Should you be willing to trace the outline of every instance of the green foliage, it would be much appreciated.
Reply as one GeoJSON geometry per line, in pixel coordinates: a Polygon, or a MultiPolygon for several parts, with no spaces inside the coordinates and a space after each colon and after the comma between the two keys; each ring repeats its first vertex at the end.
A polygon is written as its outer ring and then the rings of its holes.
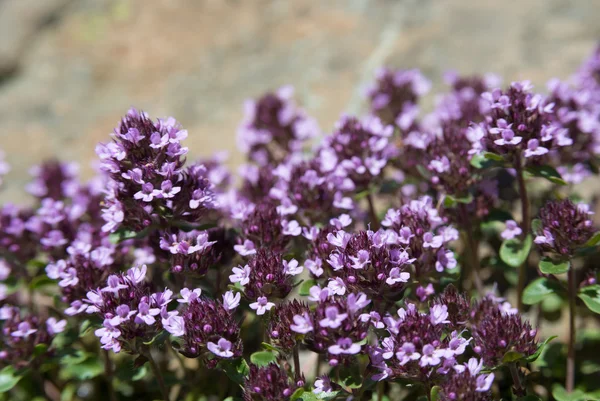
{"type": "Polygon", "coordinates": [[[503,242],[500,249],[500,257],[506,264],[512,267],[518,267],[526,261],[532,246],[532,239],[531,235],[527,235],[524,240],[517,238],[510,239],[503,242]]]}
{"type": "Polygon", "coordinates": [[[566,260],[555,260],[548,257],[544,257],[544,258],[540,260],[539,265],[540,271],[545,274],[561,274],[565,273],[569,270],[570,266],[570,261],[566,260]]]}
{"type": "Polygon", "coordinates": [[[250,357],[250,361],[254,364],[258,366],[267,366],[268,364],[276,362],[276,356],[273,352],[267,351],[260,351],[253,353],[250,357]]]}
{"type": "Polygon", "coordinates": [[[567,185],[567,183],[556,170],[552,167],[547,165],[541,166],[532,166],[527,168],[526,171],[533,176],[543,178],[555,184],[562,185],[567,185]]]}
{"type": "Polygon", "coordinates": [[[14,367],[9,365],[4,368],[0,371],[0,393],[6,392],[10,390],[20,381],[22,377],[17,371],[14,367]]]}
{"type": "Polygon", "coordinates": [[[559,283],[555,281],[544,278],[538,278],[529,284],[525,289],[523,293],[523,303],[529,305],[533,305],[541,302],[546,296],[563,291],[559,283]]]}
{"type": "Polygon", "coordinates": [[[591,286],[587,286],[581,289],[580,290],[578,296],[592,312],[600,314],[600,285],[593,285],[591,286]]]}

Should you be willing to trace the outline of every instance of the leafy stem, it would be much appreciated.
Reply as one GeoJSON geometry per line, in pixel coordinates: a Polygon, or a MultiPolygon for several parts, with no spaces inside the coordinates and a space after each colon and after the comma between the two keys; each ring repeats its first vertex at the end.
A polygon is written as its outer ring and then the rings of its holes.
{"type": "MultiPolygon", "coordinates": [[[[515,167],[517,179],[519,187],[519,194],[521,202],[522,220],[521,225],[523,238],[527,237],[531,229],[530,205],[524,178],[524,172],[520,155],[518,155],[515,162],[515,167]]],[[[522,298],[527,276],[526,272],[527,264],[527,258],[519,267],[518,270],[517,299],[518,310],[522,312],[524,308],[522,298]]]]}

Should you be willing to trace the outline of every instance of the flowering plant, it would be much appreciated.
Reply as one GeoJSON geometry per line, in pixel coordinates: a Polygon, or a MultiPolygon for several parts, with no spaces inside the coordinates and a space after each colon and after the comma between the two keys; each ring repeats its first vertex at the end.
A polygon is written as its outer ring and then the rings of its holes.
{"type": "MultiPolygon", "coordinates": [[[[594,331],[600,309],[596,264],[600,235],[593,220],[594,200],[577,194],[578,184],[597,173],[600,153],[600,48],[569,81],[550,81],[548,94],[537,93],[527,80],[502,86],[496,76],[445,76],[451,90],[438,96],[432,113],[421,114],[418,103],[432,85],[419,71],[382,69],[367,94],[371,110],[364,117],[343,116],[329,135],[322,135],[315,121],[293,102],[293,90],[287,86],[248,103],[237,139],[248,160],[234,181],[221,156],[189,163],[186,130],[173,118],[155,119],[136,109],[129,110],[107,141],[96,147],[100,165],[95,179],[81,181],[75,165],[51,160],[36,167],[27,189],[35,200],[28,205],[2,205],[0,215],[0,400],[106,400],[417,400],[599,400],[600,388],[592,376],[600,372],[597,350],[600,340],[594,331]]],[[[0,179],[10,171],[0,154],[0,179]]]]}

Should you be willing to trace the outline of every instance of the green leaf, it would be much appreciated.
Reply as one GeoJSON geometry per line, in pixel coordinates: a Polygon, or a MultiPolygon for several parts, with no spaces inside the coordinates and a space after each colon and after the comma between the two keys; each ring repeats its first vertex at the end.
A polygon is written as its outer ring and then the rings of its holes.
{"type": "Polygon", "coordinates": [[[17,372],[14,367],[9,365],[4,368],[0,371],[0,393],[6,392],[10,390],[20,381],[21,377],[17,372]]]}
{"type": "Polygon", "coordinates": [[[444,198],[443,202],[443,206],[446,208],[451,208],[456,206],[457,202],[455,198],[453,196],[449,195],[445,195],[444,198]]]}
{"type": "Polygon", "coordinates": [[[431,178],[431,173],[427,168],[420,164],[418,164],[417,163],[416,168],[422,177],[428,180],[431,178]]]}
{"type": "Polygon", "coordinates": [[[262,367],[267,366],[267,365],[276,361],[276,357],[275,354],[269,351],[260,351],[252,354],[250,357],[251,362],[256,365],[262,367]]]}
{"type": "Polygon", "coordinates": [[[560,286],[557,282],[549,280],[546,278],[539,278],[530,283],[525,289],[523,293],[523,303],[529,305],[533,305],[541,302],[544,298],[550,294],[556,293],[562,290],[560,286]]]}
{"type": "Polygon", "coordinates": [[[571,393],[568,393],[562,385],[555,383],[552,387],[552,396],[558,401],[585,401],[586,397],[584,392],[578,389],[573,390],[571,393]]]}
{"type": "Polygon", "coordinates": [[[91,320],[87,319],[81,323],[79,331],[79,337],[83,337],[89,332],[93,329],[91,320]]]}
{"type": "Polygon", "coordinates": [[[484,157],[488,160],[494,160],[492,161],[502,162],[504,161],[504,157],[501,155],[490,152],[483,152],[484,157]]]}
{"type": "Polygon", "coordinates": [[[249,374],[249,366],[246,361],[242,358],[232,359],[224,359],[218,363],[218,367],[223,370],[232,381],[239,385],[242,385],[245,377],[249,374]]]}
{"type": "Polygon", "coordinates": [[[544,349],[553,339],[557,338],[557,336],[552,336],[548,338],[545,341],[539,345],[538,348],[535,353],[525,359],[529,362],[533,362],[537,360],[542,353],[544,349]]]}
{"type": "Polygon", "coordinates": [[[555,184],[562,185],[567,185],[567,181],[566,183],[561,176],[553,167],[546,165],[542,166],[534,166],[526,168],[527,172],[534,176],[544,178],[555,184]]]}
{"type": "Polygon", "coordinates": [[[521,397],[517,398],[517,400],[515,401],[541,401],[541,399],[539,396],[533,395],[528,395],[521,397]]]}
{"type": "Polygon", "coordinates": [[[471,166],[472,166],[477,169],[483,169],[491,167],[495,164],[494,162],[490,160],[485,158],[486,157],[482,154],[474,154],[470,161],[471,166]]]}
{"type": "Polygon", "coordinates": [[[271,344],[264,342],[261,343],[261,344],[264,349],[270,351],[279,353],[281,351],[280,348],[277,347],[271,344]]]}
{"type": "Polygon", "coordinates": [[[316,281],[314,279],[311,279],[304,281],[300,287],[299,291],[299,295],[304,296],[308,296],[310,293],[310,288],[316,285],[316,281]]]}
{"type": "Polygon", "coordinates": [[[151,345],[155,344],[159,345],[161,344],[169,337],[169,333],[165,330],[163,330],[155,335],[152,339],[146,342],[142,343],[146,345],[151,345]]]}
{"type": "Polygon", "coordinates": [[[290,401],[295,401],[301,399],[301,398],[305,391],[303,388],[298,388],[290,397],[290,401]]]}
{"type": "Polygon", "coordinates": [[[596,245],[600,242],[600,231],[598,231],[582,246],[585,247],[592,247],[596,245]]]}
{"type": "Polygon", "coordinates": [[[521,239],[517,238],[506,240],[502,243],[500,250],[500,257],[506,264],[512,267],[518,267],[526,261],[532,246],[532,239],[531,235],[527,235],[523,241],[521,239]]]}
{"type": "Polygon", "coordinates": [[[42,287],[52,285],[56,285],[56,281],[51,279],[48,277],[44,275],[45,276],[38,276],[33,279],[29,285],[29,288],[33,290],[38,289],[42,287]]]}
{"type": "Polygon", "coordinates": [[[49,347],[48,344],[41,343],[36,345],[35,345],[33,354],[35,358],[36,357],[42,355],[46,353],[49,347]]]}
{"type": "Polygon", "coordinates": [[[545,274],[561,274],[565,273],[569,270],[570,266],[570,262],[568,260],[564,261],[558,260],[554,260],[548,257],[544,257],[544,258],[540,260],[539,265],[540,271],[545,274]]]}
{"type": "Polygon", "coordinates": [[[70,363],[64,364],[65,357],[60,361],[63,366],[60,370],[60,376],[65,379],[89,380],[100,375],[104,372],[104,368],[103,364],[98,357],[92,354],[88,354],[88,357],[83,361],[79,363],[70,363]]]}
{"type": "Polygon", "coordinates": [[[433,386],[431,389],[430,396],[430,400],[433,401],[438,401],[440,397],[440,393],[441,389],[439,386],[433,386]]]}
{"type": "Polygon", "coordinates": [[[502,363],[504,364],[508,364],[514,362],[515,362],[524,358],[524,354],[514,351],[510,350],[512,351],[507,351],[504,355],[502,359],[502,363]]]}
{"type": "Polygon", "coordinates": [[[592,285],[580,289],[578,296],[585,304],[590,310],[596,313],[600,314],[600,285],[592,285]]]}
{"type": "Polygon", "coordinates": [[[147,235],[149,231],[149,227],[138,232],[130,230],[124,229],[120,229],[113,233],[109,234],[109,241],[113,244],[117,244],[123,241],[131,239],[136,239],[143,238],[147,235]]]}

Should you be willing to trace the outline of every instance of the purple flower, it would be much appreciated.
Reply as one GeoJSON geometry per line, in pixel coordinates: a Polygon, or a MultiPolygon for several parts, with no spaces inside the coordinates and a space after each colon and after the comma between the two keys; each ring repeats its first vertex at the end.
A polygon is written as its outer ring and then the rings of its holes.
{"type": "Polygon", "coordinates": [[[445,323],[449,323],[448,316],[448,308],[446,305],[442,305],[436,304],[431,307],[430,312],[430,319],[432,324],[435,325],[445,323]]]}
{"type": "Polygon", "coordinates": [[[58,283],[60,287],[71,287],[76,285],[80,281],[79,280],[77,276],[77,271],[76,269],[71,267],[67,269],[60,274],[61,281],[58,283]]]}
{"type": "Polygon", "coordinates": [[[337,306],[330,306],[325,309],[325,318],[319,321],[319,325],[322,327],[328,327],[334,329],[339,327],[342,323],[349,315],[345,313],[339,313],[337,306]]]}
{"type": "Polygon", "coordinates": [[[106,287],[101,289],[102,292],[111,292],[115,294],[117,294],[120,290],[128,288],[126,284],[122,284],[121,280],[118,276],[114,275],[110,275],[107,280],[107,285],[106,287]]]}
{"type": "Polygon", "coordinates": [[[38,330],[32,328],[29,322],[25,321],[24,321],[20,323],[19,322],[18,329],[10,333],[14,337],[26,338],[33,334],[37,332],[38,330]]]}
{"type": "Polygon", "coordinates": [[[284,273],[290,275],[295,276],[301,274],[303,270],[303,266],[299,265],[297,260],[293,259],[292,258],[289,262],[285,260],[283,260],[283,269],[284,273]]]}
{"type": "Polygon", "coordinates": [[[166,331],[172,335],[176,337],[181,337],[185,335],[185,323],[183,317],[174,314],[170,314],[165,317],[162,317],[162,324],[166,331]]]}
{"type": "Polygon", "coordinates": [[[181,191],[181,187],[174,187],[172,182],[170,180],[166,180],[161,183],[161,189],[156,196],[160,196],[161,198],[168,199],[172,198],[181,191]]]}
{"type": "Polygon", "coordinates": [[[224,338],[219,339],[217,344],[210,342],[207,343],[207,349],[217,356],[224,358],[230,358],[235,354],[231,351],[232,347],[232,343],[224,338]]]}
{"type": "Polygon", "coordinates": [[[256,302],[252,303],[249,305],[251,309],[256,310],[257,315],[263,315],[267,311],[274,307],[276,305],[273,303],[268,301],[266,297],[262,296],[258,298],[256,302]]]}
{"type": "Polygon", "coordinates": [[[250,279],[249,279],[251,271],[250,267],[247,265],[243,266],[245,267],[234,267],[232,270],[234,274],[230,275],[229,278],[231,283],[235,283],[239,281],[240,285],[244,286],[249,283],[250,279]]]}
{"type": "Polygon", "coordinates": [[[142,185],[142,189],[134,194],[134,199],[141,200],[145,202],[152,202],[155,196],[156,197],[161,194],[161,191],[157,190],[156,191],[151,183],[145,183],[143,184],[142,185]]]}
{"type": "Polygon", "coordinates": [[[370,261],[370,255],[368,251],[363,249],[362,249],[357,252],[356,256],[351,256],[349,257],[352,262],[353,262],[351,266],[352,268],[357,269],[363,269],[370,261]]]}
{"type": "Polygon", "coordinates": [[[244,240],[243,244],[239,244],[234,246],[234,250],[239,254],[242,256],[248,256],[256,254],[255,244],[250,240],[244,240]]]}
{"type": "Polygon", "coordinates": [[[200,297],[202,290],[198,288],[191,290],[187,288],[184,288],[180,291],[181,299],[176,300],[180,303],[190,303],[196,301],[200,297]]]}
{"type": "Polygon", "coordinates": [[[328,353],[335,355],[346,354],[353,355],[359,353],[361,350],[361,344],[353,343],[350,338],[340,338],[335,345],[328,346],[328,353]]]}
{"type": "Polygon", "coordinates": [[[231,310],[232,310],[238,307],[240,302],[241,294],[236,292],[235,296],[232,291],[227,291],[226,293],[222,295],[223,299],[223,305],[226,309],[231,310]]]}
{"type": "Polygon", "coordinates": [[[311,318],[307,312],[302,315],[295,315],[293,318],[294,324],[290,325],[290,329],[295,332],[302,334],[306,334],[314,329],[311,318]]]}
{"type": "Polygon", "coordinates": [[[139,324],[144,323],[148,325],[153,325],[156,320],[154,316],[160,315],[160,309],[156,308],[150,308],[149,304],[145,302],[140,302],[138,309],[138,313],[135,318],[135,322],[139,324]]]}
{"type": "Polygon", "coordinates": [[[527,158],[531,157],[540,156],[545,154],[548,153],[548,149],[539,145],[539,140],[534,138],[529,140],[527,144],[527,148],[524,152],[524,156],[527,158]]]}
{"type": "Polygon", "coordinates": [[[405,342],[396,353],[396,357],[399,361],[400,365],[405,365],[409,362],[418,360],[421,358],[421,354],[417,352],[414,344],[410,342],[405,342]]]}
{"type": "Polygon", "coordinates": [[[501,237],[506,240],[512,239],[522,234],[522,230],[514,220],[509,220],[505,222],[506,226],[506,229],[501,233],[501,237]]]}
{"type": "Polygon", "coordinates": [[[147,267],[145,264],[140,267],[134,267],[130,268],[127,272],[127,276],[131,281],[134,284],[138,284],[144,281],[146,277],[147,267]]]}

